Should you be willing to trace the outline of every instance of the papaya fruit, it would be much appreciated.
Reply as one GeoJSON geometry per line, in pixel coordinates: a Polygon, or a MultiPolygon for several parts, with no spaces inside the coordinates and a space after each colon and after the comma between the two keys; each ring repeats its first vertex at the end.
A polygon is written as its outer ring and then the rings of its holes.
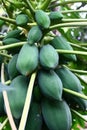
{"type": "Polygon", "coordinates": [[[50,24],[50,19],[46,12],[45,12],[42,10],[36,10],[35,15],[35,19],[37,23],[42,29],[46,29],[49,28],[50,24]]]}
{"type": "Polygon", "coordinates": [[[15,29],[10,31],[9,31],[5,37],[4,39],[11,38],[19,38],[20,34],[22,31],[19,29],[15,29]]]}
{"type": "Polygon", "coordinates": [[[59,62],[59,56],[54,47],[49,44],[45,45],[40,49],[40,51],[39,57],[40,63],[43,67],[50,69],[53,69],[57,67],[59,62]]]}
{"type": "Polygon", "coordinates": [[[64,67],[60,67],[62,68],[57,68],[55,71],[60,78],[62,82],[64,88],[66,88],[77,92],[81,92],[82,90],[82,86],[79,79],[75,76],[75,74],[71,72],[68,68],[64,67]]]}
{"type": "Polygon", "coordinates": [[[29,20],[28,15],[24,14],[18,14],[16,17],[16,24],[20,26],[24,26],[27,25],[27,24],[29,20]]]}
{"type": "Polygon", "coordinates": [[[7,39],[3,39],[2,43],[4,44],[2,45],[7,45],[15,43],[20,42],[20,40],[15,38],[5,38],[7,39]]]}
{"type": "Polygon", "coordinates": [[[9,62],[8,65],[8,71],[9,77],[11,80],[17,76],[19,75],[19,73],[16,67],[17,60],[18,56],[18,54],[15,54],[9,62]]]}
{"type": "MultiPolygon", "coordinates": [[[[65,37],[61,36],[55,36],[57,37],[53,37],[55,38],[49,43],[56,49],[69,50],[73,50],[72,46],[69,44],[65,37]]],[[[76,55],[74,54],[60,54],[68,60],[76,61],[76,55]]]]}
{"type": "Polygon", "coordinates": [[[16,66],[18,70],[22,75],[26,75],[26,76],[33,72],[37,67],[38,65],[38,59],[39,55],[38,57],[39,53],[38,55],[38,50],[37,46],[33,45],[31,46],[27,43],[23,45],[18,55],[17,63],[16,66]]]}
{"type": "Polygon", "coordinates": [[[49,129],[50,130],[69,130],[71,129],[72,121],[72,117],[70,109],[66,102],[64,100],[62,101],[56,101],[52,102],[51,100],[45,99],[43,100],[41,105],[43,118],[46,124],[49,129]]]}
{"type": "Polygon", "coordinates": [[[33,44],[38,42],[42,37],[42,32],[39,27],[40,26],[33,26],[30,30],[28,34],[27,39],[28,43],[32,45],[33,44]]]}
{"type": "Polygon", "coordinates": [[[12,80],[11,84],[10,85],[13,89],[14,87],[14,91],[7,91],[8,97],[9,102],[12,114],[14,118],[19,119],[21,117],[24,105],[27,91],[28,82],[29,82],[27,78],[27,77],[20,75],[18,76],[12,80]]]}
{"type": "Polygon", "coordinates": [[[31,102],[30,111],[29,109],[28,117],[26,125],[25,130],[41,130],[42,126],[42,116],[41,111],[40,104],[36,102],[31,102]]]}
{"type": "Polygon", "coordinates": [[[62,100],[62,83],[60,79],[54,71],[52,70],[48,71],[42,70],[40,72],[39,70],[38,77],[38,83],[42,93],[43,93],[43,95],[51,99],[60,100],[62,100]]]}
{"type": "Polygon", "coordinates": [[[51,11],[49,15],[50,19],[55,22],[55,19],[57,23],[58,22],[62,20],[63,16],[61,12],[59,11],[51,11]]]}

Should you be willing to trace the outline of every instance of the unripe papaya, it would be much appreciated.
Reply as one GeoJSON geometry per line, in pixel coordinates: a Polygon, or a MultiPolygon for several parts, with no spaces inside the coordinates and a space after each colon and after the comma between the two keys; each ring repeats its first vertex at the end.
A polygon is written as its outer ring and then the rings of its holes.
{"type": "Polygon", "coordinates": [[[63,16],[61,12],[59,11],[54,11],[50,12],[49,16],[51,20],[55,22],[56,19],[57,21],[57,22],[62,20],[63,16]]]}
{"type": "Polygon", "coordinates": [[[41,111],[40,104],[36,102],[31,102],[31,104],[29,112],[27,121],[26,125],[25,130],[41,130],[42,124],[42,116],[41,111]]]}
{"type": "Polygon", "coordinates": [[[72,123],[72,119],[71,112],[69,107],[65,101],[55,101],[53,102],[47,99],[44,99],[42,102],[41,107],[42,105],[42,114],[45,122],[49,129],[50,130],[70,130],[71,128],[72,123]]]}
{"type": "Polygon", "coordinates": [[[17,76],[19,75],[19,73],[16,67],[17,60],[18,56],[18,54],[15,54],[9,62],[8,65],[8,71],[9,77],[11,80],[17,76]]]}
{"type": "Polygon", "coordinates": [[[49,28],[50,24],[50,19],[48,15],[46,14],[47,13],[42,10],[37,10],[35,13],[35,18],[37,23],[42,29],[46,29],[49,28]]]}
{"type": "Polygon", "coordinates": [[[49,71],[47,71],[43,70],[39,72],[38,75],[38,83],[41,90],[41,91],[44,95],[45,96],[49,98],[58,100],[62,100],[62,83],[60,79],[57,75],[53,70],[49,71]]]}
{"type": "MultiPolygon", "coordinates": [[[[57,37],[53,37],[55,38],[49,43],[56,49],[69,50],[73,50],[72,46],[70,45],[66,39],[62,36],[55,36],[57,37]]],[[[73,54],[60,54],[69,60],[77,61],[76,60],[76,56],[73,54]]]]}
{"type": "Polygon", "coordinates": [[[82,86],[79,79],[75,76],[75,74],[71,72],[68,68],[64,67],[63,67],[56,69],[56,72],[57,74],[60,78],[62,82],[64,88],[66,88],[77,92],[81,92],[82,90],[82,86]]]}
{"type": "Polygon", "coordinates": [[[10,31],[9,31],[5,37],[4,39],[11,38],[19,38],[20,34],[22,31],[19,29],[15,29],[10,31]]]}
{"type": "Polygon", "coordinates": [[[16,20],[16,24],[20,26],[24,26],[27,25],[27,24],[29,20],[28,16],[25,14],[19,14],[18,16],[17,14],[16,20]]]}
{"type": "Polygon", "coordinates": [[[40,63],[41,65],[46,68],[53,69],[57,67],[59,60],[59,56],[55,49],[55,48],[48,44],[46,45],[44,45],[40,50],[40,57],[39,55],[40,63]]]}
{"type": "Polygon", "coordinates": [[[15,38],[5,38],[7,39],[3,39],[3,41],[2,41],[4,45],[7,45],[15,43],[20,42],[20,40],[15,38]]]}
{"type": "Polygon", "coordinates": [[[31,46],[27,43],[23,45],[18,55],[17,63],[16,66],[18,70],[21,74],[26,75],[26,76],[33,72],[37,67],[38,65],[38,48],[34,45],[31,46]]]}
{"type": "Polygon", "coordinates": [[[42,37],[42,32],[39,27],[40,26],[33,26],[30,30],[28,34],[27,40],[30,45],[31,43],[31,45],[38,42],[42,37]]]}
{"type": "Polygon", "coordinates": [[[9,85],[14,88],[14,91],[7,91],[9,102],[11,109],[11,110],[13,117],[17,118],[16,119],[20,118],[22,113],[25,101],[27,90],[28,82],[29,82],[27,78],[27,77],[19,75],[20,76],[18,76],[12,80],[11,84],[9,85]]]}

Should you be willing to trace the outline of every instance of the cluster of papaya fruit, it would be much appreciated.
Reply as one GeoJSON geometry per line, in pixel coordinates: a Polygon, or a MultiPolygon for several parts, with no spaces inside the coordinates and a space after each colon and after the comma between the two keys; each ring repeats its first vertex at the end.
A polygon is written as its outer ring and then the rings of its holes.
{"type": "MultiPolygon", "coordinates": [[[[87,106],[87,101],[81,98],[72,95],[68,93],[63,91],[64,88],[80,93],[82,93],[83,88],[79,80],[74,73],[73,73],[67,68],[63,66],[64,62],[71,61],[76,61],[76,55],[72,54],[59,54],[56,49],[69,50],[73,50],[73,48],[63,36],[52,36],[52,40],[49,40],[51,41],[45,43],[45,37],[49,36],[48,34],[50,30],[49,29],[50,25],[51,25],[59,20],[59,22],[61,21],[63,17],[61,13],[59,11],[57,12],[52,12],[48,14],[42,10],[37,10],[35,13],[35,17],[34,17],[36,24],[31,27],[27,35],[27,38],[26,36],[22,34],[22,30],[20,29],[15,29],[11,31],[9,31],[3,40],[3,45],[8,45],[14,43],[18,43],[24,41],[26,38],[26,43],[22,46],[23,47],[19,46],[15,49],[9,48],[8,51],[9,54],[12,54],[12,57],[8,63],[7,66],[9,78],[11,82],[10,86],[14,88],[12,91],[8,91],[8,97],[12,113],[14,119],[20,120],[22,113],[24,105],[31,74],[35,71],[37,71],[37,76],[35,80],[34,87],[32,95],[31,105],[30,108],[26,125],[25,130],[70,130],[72,125],[72,116],[70,108],[85,110],[86,110],[87,106]]],[[[16,17],[16,22],[17,26],[21,26],[22,27],[27,26],[27,24],[29,20],[28,16],[24,14],[21,14],[16,17]]],[[[3,96],[0,93],[0,104],[3,104],[0,108],[0,114],[5,111],[3,96]]]]}

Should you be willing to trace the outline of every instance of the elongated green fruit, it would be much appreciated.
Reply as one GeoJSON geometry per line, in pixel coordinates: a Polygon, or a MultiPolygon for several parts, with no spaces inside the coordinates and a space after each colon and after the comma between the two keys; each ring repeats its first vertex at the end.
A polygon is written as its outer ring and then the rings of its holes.
{"type": "Polygon", "coordinates": [[[11,85],[12,88],[13,86],[14,90],[15,91],[8,91],[8,97],[11,109],[11,110],[13,117],[17,118],[16,119],[20,118],[22,113],[25,101],[27,91],[28,81],[27,77],[23,76],[19,75],[21,76],[18,76],[12,80],[11,85]]]}
{"type": "Polygon", "coordinates": [[[40,50],[40,57],[39,55],[40,59],[40,64],[44,67],[49,69],[53,69],[56,68],[59,62],[59,56],[54,47],[48,44],[46,45],[44,45],[40,50]]]}
{"type": "Polygon", "coordinates": [[[19,73],[16,67],[17,60],[18,56],[18,54],[15,54],[9,62],[8,65],[8,71],[9,77],[11,80],[17,76],[19,75],[19,73]]]}
{"type": "Polygon", "coordinates": [[[62,83],[60,79],[57,75],[53,70],[51,71],[43,71],[45,70],[41,71],[38,73],[38,83],[42,93],[44,94],[44,96],[54,99],[58,100],[62,100],[62,83]]]}
{"type": "MultiPolygon", "coordinates": [[[[70,50],[73,50],[72,46],[70,45],[66,39],[62,36],[55,36],[57,37],[53,37],[55,38],[50,42],[52,46],[56,49],[70,50]]],[[[76,56],[73,54],[62,54],[62,56],[63,56],[69,60],[77,61],[76,60],[76,56]]]]}
{"type": "Polygon", "coordinates": [[[37,10],[35,13],[35,18],[37,23],[41,28],[45,29],[49,28],[50,24],[50,19],[48,15],[46,14],[47,13],[42,10],[37,10]]]}
{"type": "Polygon", "coordinates": [[[28,16],[25,14],[19,14],[18,16],[17,14],[16,20],[16,24],[20,26],[24,26],[27,25],[27,24],[29,20],[28,16]]]}
{"type": "Polygon", "coordinates": [[[3,39],[3,41],[2,41],[4,45],[7,45],[15,43],[20,42],[20,40],[15,38],[5,38],[7,39],[3,39]]]}
{"type": "Polygon", "coordinates": [[[16,66],[18,70],[22,75],[26,75],[26,76],[33,72],[37,67],[38,65],[38,48],[34,45],[30,46],[27,42],[26,44],[24,44],[20,51],[18,55],[17,63],[16,66]]]}
{"type": "Polygon", "coordinates": [[[41,130],[42,124],[42,118],[41,111],[40,104],[36,102],[31,102],[31,104],[28,117],[26,125],[25,130],[41,130]]]}
{"type": "Polygon", "coordinates": [[[62,82],[64,88],[67,88],[77,92],[81,92],[82,90],[82,86],[79,80],[75,75],[74,73],[73,73],[68,69],[64,67],[63,67],[56,69],[56,72],[57,74],[60,78],[62,82]]]}
{"type": "Polygon", "coordinates": [[[52,11],[52,13],[51,11],[49,15],[51,22],[57,23],[61,21],[63,17],[62,13],[59,11],[52,11]]]}
{"type": "Polygon", "coordinates": [[[39,41],[42,37],[42,32],[39,27],[40,26],[33,26],[30,30],[28,34],[27,40],[30,45],[31,43],[31,45],[35,43],[39,42],[39,41]]]}
{"type": "Polygon", "coordinates": [[[50,130],[70,130],[71,128],[72,122],[72,118],[69,106],[67,104],[65,101],[56,101],[52,102],[51,100],[46,99],[44,100],[43,100],[41,105],[42,107],[42,114],[45,122],[49,129],[50,130]]]}
{"type": "Polygon", "coordinates": [[[20,34],[22,31],[19,29],[15,29],[10,31],[9,31],[5,37],[4,39],[11,38],[19,38],[20,34]]]}

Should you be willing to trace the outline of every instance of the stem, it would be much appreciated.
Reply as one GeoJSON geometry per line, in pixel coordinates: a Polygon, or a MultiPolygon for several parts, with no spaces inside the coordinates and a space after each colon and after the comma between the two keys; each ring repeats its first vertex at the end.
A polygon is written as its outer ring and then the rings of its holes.
{"type": "Polygon", "coordinates": [[[69,22],[87,22],[87,19],[78,19],[72,18],[74,19],[62,19],[63,24],[64,23],[69,22]]]}
{"type": "Polygon", "coordinates": [[[19,42],[17,43],[13,43],[8,45],[0,46],[0,50],[3,50],[12,48],[21,46],[25,44],[27,42],[19,42]]]}
{"type": "MultiPolygon", "coordinates": [[[[12,130],[17,130],[15,123],[12,116],[9,103],[7,93],[6,91],[3,91],[3,96],[6,110],[7,115],[11,126],[12,130]]],[[[4,85],[5,82],[4,73],[4,63],[2,63],[1,70],[1,81],[4,85]]]]}
{"type": "Polygon", "coordinates": [[[14,19],[9,18],[1,16],[0,15],[0,19],[6,21],[4,22],[8,22],[15,25],[16,23],[14,19]]]}
{"type": "Polygon", "coordinates": [[[3,53],[0,52],[0,55],[8,58],[12,58],[12,56],[7,54],[3,53]]]}
{"type": "Polygon", "coordinates": [[[6,118],[2,124],[0,126],[0,130],[2,130],[5,126],[8,121],[8,118],[6,118]]]}
{"type": "Polygon", "coordinates": [[[87,71],[74,69],[71,69],[69,70],[75,73],[84,74],[82,75],[87,74],[87,71]]]}
{"type": "Polygon", "coordinates": [[[25,1],[27,4],[30,10],[31,14],[33,14],[34,16],[35,11],[29,0],[25,0],[25,1]]]}
{"type": "Polygon", "coordinates": [[[81,49],[87,51],[87,48],[76,44],[77,43],[71,43],[69,42],[71,46],[81,49]]]}
{"type": "Polygon", "coordinates": [[[83,55],[87,55],[87,52],[79,51],[68,50],[56,49],[57,52],[61,54],[74,54],[83,55]]]}
{"type": "Polygon", "coordinates": [[[33,88],[36,76],[36,72],[32,74],[31,77],[28,88],[26,98],[24,107],[21,119],[20,123],[19,128],[18,130],[24,130],[25,128],[26,123],[29,110],[31,101],[33,88]]]}
{"type": "Polygon", "coordinates": [[[87,26],[87,22],[73,22],[69,23],[63,23],[54,25],[49,27],[49,31],[53,30],[57,28],[64,27],[76,27],[81,26],[79,27],[83,26],[87,26]]]}
{"type": "Polygon", "coordinates": [[[78,2],[76,3],[81,2],[86,2],[87,4],[87,0],[70,0],[66,1],[62,1],[64,2],[59,1],[58,3],[51,5],[48,7],[50,8],[58,6],[64,6],[68,4],[74,3],[78,2]]]}
{"type": "Polygon", "coordinates": [[[64,91],[75,96],[82,98],[86,100],[87,100],[87,96],[77,92],[69,89],[63,88],[63,92],[64,91]]]}
{"type": "Polygon", "coordinates": [[[87,10],[83,9],[85,10],[81,9],[83,10],[80,9],[78,10],[65,10],[60,12],[63,14],[69,13],[80,12],[87,12],[87,10]]]}
{"type": "Polygon", "coordinates": [[[46,10],[49,5],[51,1],[52,0],[45,0],[43,4],[41,5],[40,9],[45,10],[46,10]]]}
{"type": "Polygon", "coordinates": [[[83,115],[76,111],[72,109],[70,110],[82,119],[87,122],[87,115],[83,115]]]}

